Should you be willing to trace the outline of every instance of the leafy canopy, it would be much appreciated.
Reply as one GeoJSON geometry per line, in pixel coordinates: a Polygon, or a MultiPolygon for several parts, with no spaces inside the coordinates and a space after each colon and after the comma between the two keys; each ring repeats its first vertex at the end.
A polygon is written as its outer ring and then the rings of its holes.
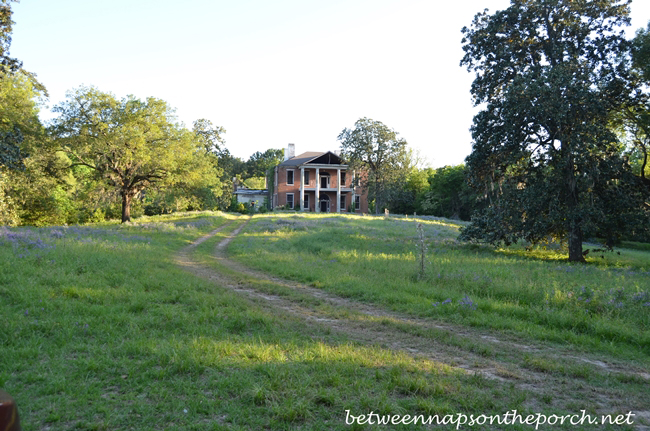
{"type": "Polygon", "coordinates": [[[130,220],[130,205],[133,198],[152,184],[174,185],[178,183],[217,177],[214,164],[207,160],[204,143],[196,139],[196,135],[176,123],[171,108],[161,99],[149,98],[143,101],[131,96],[118,100],[111,94],[102,92],[92,87],[82,87],[68,94],[68,100],[54,108],[60,115],[52,124],[51,130],[57,136],[60,147],[72,160],[71,166],[80,165],[93,169],[111,186],[117,190],[122,198],[122,222],[130,220]]]}
{"type": "Polygon", "coordinates": [[[13,22],[11,18],[13,12],[12,12],[10,3],[17,0],[0,0],[0,65],[12,72],[19,70],[22,66],[22,62],[14,58],[9,57],[9,50],[12,40],[11,35],[13,22]]]}
{"type": "Polygon", "coordinates": [[[464,233],[464,238],[482,241],[510,243],[522,238],[537,243],[551,236],[568,239],[570,261],[583,261],[582,248],[584,229],[595,229],[606,214],[617,214],[621,204],[637,205],[620,198],[626,194],[616,186],[626,177],[627,167],[621,156],[621,146],[608,126],[609,114],[623,103],[628,95],[624,53],[627,45],[620,27],[629,23],[629,1],[512,0],[510,8],[491,15],[485,11],[476,15],[470,28],[463,28],[465,56],[460,63],[477,74],[470,90],[476,105],[484,104],[484,109],[475,116],[472,128],[473,148],[466,161],[471,184],[483,193],[489,206],[474,217],[474,222],[464,233]]]}
{"type": "Polygon", "coordinates": [[[354,167],[368,171],[365,186],[371,185],[371,191],[375,198],[376,213],[378,213],[387,200],[388,186],[397,175],[404,175],[404,168],[409,168],[408,164],[407,143],[403,138],[398,138],[398,133],[381,122],[366,118],[361,118],[355,124],[354,130],[346,128],[337,136],[341,146],[341,156],[354,167]]]}

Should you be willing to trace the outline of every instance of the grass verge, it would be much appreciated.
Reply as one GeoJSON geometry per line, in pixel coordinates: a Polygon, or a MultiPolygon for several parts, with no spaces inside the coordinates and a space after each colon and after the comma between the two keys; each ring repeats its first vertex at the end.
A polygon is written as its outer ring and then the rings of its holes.
{"type": "MultiPolygon", "coordinates": [[[[0,384],[17,399],[25,430],[105,430],[128,429],[147,430],[354,429],[344,424],[345,410],[357,413],[442,414],[488,412],[500,413],[513,409],[522,409],[528,393],[445,365],[380,348],[359,345],[320,326],[280,314],[177,268],[173,258],[190,242],[237,217],[221,214],[201,214],[193,216],[152,218],[128,225],[77,226],[34,229],[3,229],[0,238],[0,384]]],[[[236,222],[219,234],[223,236],[236,227],[236,222]]]]}

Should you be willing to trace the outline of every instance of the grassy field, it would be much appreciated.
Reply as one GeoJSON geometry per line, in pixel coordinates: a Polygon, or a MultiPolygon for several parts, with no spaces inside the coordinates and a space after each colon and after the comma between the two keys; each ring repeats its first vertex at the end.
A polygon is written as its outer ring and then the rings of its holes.
{"type": "Polygon", "coordinates": [[[335,294],[416,316],[481,328],[509,331],[532,339],[556,342],[650,364],[650,252],[628,250],[590,257],[588,265],[573,265],[563,262],[566,256],[557,251],[527,251],[517,248],[500,250],[455,242],[459,226],[449,221],[422,221],[426,251],[424,274],[420,273],[421,242],[416,221],[402,218],[336,217],[325,215],[306,215],[286,216],[257,216],[245,232],[229,247],[233,257],[246,264],[284,277],[302,281],[335,294]]]}
{"type": "MultiPolygon", "coordinates": [[[[219,227],[224,229],[190,252],[194,260],[228,275],[234,284],[280,296],[317,312],[341,313],[353,321],[355,313],[338,311],[307,294],[235,272],[213,257],[214,246],[247,219],[215,212],[140,219],[129,225],[110,224],[32,229],[0,229],[0,386],[17,398],[24,430],[241,430],[420,429],[416,426],[374,427],[345,425],[345,409],[353,413],[408,414],[500,414],[515,409],[521,412],[597,412],[603,402],[590,399],[588,392],[599,390],[624,398],[625,405],[638,406],[648,393],[646,380],[633,373],[599,373],[581,365],[560,363],[545,354],[515,357],[522,367],[558,381],[541,391],[524,387],[514,371],[502,370],[502,375],[513,379],[489,379],[448,363],[362,341],[347,333],[285,312],[268,302],[233,292],[216,281],[183,270],[176,259],[191,242],[219,227]],[[553,393],[570,386],[574,403],[557,407],[553,393]]],[[[466,328],[504,333],[527,340],[563,346],[617,360],[635,369],[648,369],[648,288],[650,253],[626,251],[582,267],[562,263],[547,251],[531,255],[515,249],[495,251],[456,243],[457,225],[443,221],[425,222],[426,272],[420,275],[416,260],[421,246],[414,221],[357,217],[272,215],[255,217],[229,246],[227,254],[246,265],[299,281],[359,304],[371,304],[428,322],[444,322],[466,328]]],[[[507,353],[448,337],[444,340],[461,355],[475,354],[497,359],[507,353]]],[[[388,333],[413,333],[415,329],[385,318],[376,323],[388,333]]],[[[444,330],[416,336],[439,338],[444,330]]],[[[591,429],[572,426],[556,426],[560,429],[591,429]]],[[[521,424],[507,429],[535,429],[521,424]]],[[[501,429],[476,425],[473,429],[501,429]]],[[[632,429],[618,424],[610,429],[632,429]]]]}

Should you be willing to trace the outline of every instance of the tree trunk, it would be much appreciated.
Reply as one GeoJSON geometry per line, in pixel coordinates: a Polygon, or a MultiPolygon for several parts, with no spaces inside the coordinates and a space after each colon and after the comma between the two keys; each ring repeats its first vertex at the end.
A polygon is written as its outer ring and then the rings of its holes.
{"type": "Polygon", "coordinates": [[[130,213],[130,208],[132,197],[130,193],[125,191],[124,190],[121,194],[122,198],[122,223],[128,222],[131,218],[130,213]]]}
{"type": "Polygon", "coordinates": [[[375,175],[375,214],[378,215],[380,214],[380,199],[381,193],[379,184],[381,184],[375,175]]]}
{"type": "Polygon", "coordinates": [[[567,217],[568,227],[567,232],[568,236],[569,256],[569,262],[578,262],[585,263],[586,261],[582,253],[582,246],[583,238],[581,217],[579,213],[579,193],[577,185],[577,180],[575,176],[573,159],[570,155],[566,168],[567,204],[568,213],[567,217]]]}
{"type": "Polygon", "coordinates": [[[568,235],[569,249],[569,262],[578,262],[585,263],[586,261],[583,255],[582,245],[583,237],[581,228],[579,220],[574,220],[570,222],[568,235]]]}

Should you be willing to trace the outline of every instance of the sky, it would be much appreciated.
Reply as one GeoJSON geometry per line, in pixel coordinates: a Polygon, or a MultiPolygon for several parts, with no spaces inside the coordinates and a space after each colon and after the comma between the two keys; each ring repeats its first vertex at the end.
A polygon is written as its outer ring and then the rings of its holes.
{"type": "MultiPolygon", "coordinates": [[[[196,119],[204,118],[225,129],[226,147],[236,156],[247,160],[253,152],[295,144],[297,154],[307,151],[338,151],[338,136],[344,128],[352,128],[358,119],[365,117],[380,121],[396,131],[422,158],[426,166],[437,167],[460,164],[471,151],[470,125],[477,110],[472,104],[469,90],[474,76],[458,65],[463,55],[461,28],[470,25],[474,15],[487,7],[491,12],[507,8],[509,0],[464,0],[453,2],[426,0],[124,0],[24,0],[12,4],[14,25],[10,55],[24,62],[24,68],[35,73],[51,95],[40,116],[45,120],[52,118],[51,108],[65,100],[67,91],[89,84],[120,98],[130,95],[161,98],[176,109],[177,118],[189,128],[196,119]]],[[[650,0],[635,0],[632,4],[632,22],[628,35],[650,22],[650,0]]]]}

